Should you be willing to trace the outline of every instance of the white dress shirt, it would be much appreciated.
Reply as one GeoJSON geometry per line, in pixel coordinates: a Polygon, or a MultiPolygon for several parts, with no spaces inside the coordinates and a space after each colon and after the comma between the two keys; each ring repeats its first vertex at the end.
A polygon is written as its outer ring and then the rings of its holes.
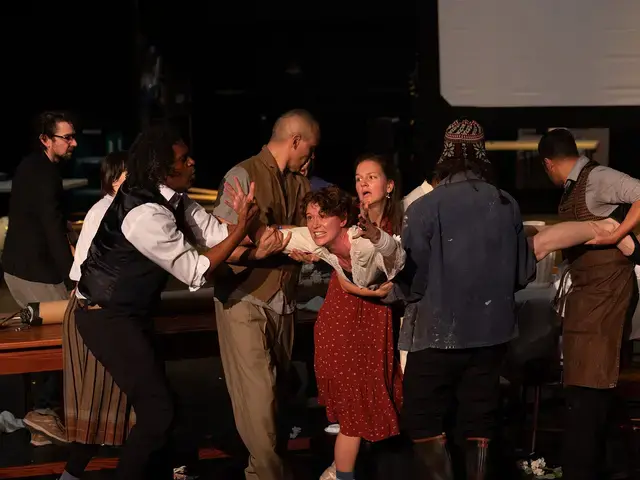
{"type": "MultiPolygon", "coordinates": [[[[211,264],[207,257],[199,254],[195,247],[188,243],[182,232],[178,230],[173,212],[164,206],[154,203],[147,203],[138,206],[129,211],[122,222],[121,229],[124,236],[139,252],[179,280],[188,285],[191,291],[197,290],[206,283],[205,275],[211,264]]],[[[180,198],[184,195],[185,220],[199,246],[210,248],[218,244],[228,236],[228,225],[220,223],[213,215],[206,212],[203,207],[184,194],[179,194],[164,184],[158,188],[163,197],[174,207],[178,205],[180,198]]],[[[84,298],[78,293],[78,298],[84,298]]]]}
{"type": "MultiPolygon", "coordinates": [[[[385,275],[387,280],[393,279],[404,267],[406,255],[401,245],[401,239],[396,234],[392,236],[383,231],[377,244],[373,244],[370,240],[361,237],[353,238],[360,228],[353,226],[348,229],[348,236],[351,245],[350,252],[353,283],[358,286],[364,288],[376,287],[381,273],[385,275]]],[[[327,248],[316,245],[307,227],[297,227],[290,229],[283,229],[284,233],[291,231],[292,236],[284,252],[289,254],[293,249],[315,254],[335,269],[337,273],[343,277],[347,278],[335,254],[331,253],[327,248]]]]}
{"type": "Polygon", "coordinates": [[[433,190],[433,187],[425,180],[424,182],[413,190],[406,196],[404,197],[403,202],[403,209],[404,211],[415,201],[433,190]]]}

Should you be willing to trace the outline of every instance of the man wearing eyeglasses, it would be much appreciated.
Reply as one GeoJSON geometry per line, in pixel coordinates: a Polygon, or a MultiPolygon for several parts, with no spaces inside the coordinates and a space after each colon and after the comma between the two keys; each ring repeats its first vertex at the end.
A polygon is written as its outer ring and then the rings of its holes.
{"type": "MultiPolygon", "coordinates": [[[[73,261],[68,235],[69,231],[62,207],[63,186],[58,164],[70,158],[77,145],[74,126],[68,114],[60,112],[45,112],[38,116],[34,132],[35,148],[33,153],[25,158],[17,168],[13,178],[9,210],[9,222],[2,259],[4,278],[13,298],[21,308],[30,303],[61,300],[69,297],[65,284],[73,261]]],[[[60,372],[44,372],[34,376],[34,410],[27,414],[24,421],[32,431],[32,445],[39,446],[51,443],[50,439],[65,441],[65,435],[54,409],[59,406],[61,377],[60,372]]]]}

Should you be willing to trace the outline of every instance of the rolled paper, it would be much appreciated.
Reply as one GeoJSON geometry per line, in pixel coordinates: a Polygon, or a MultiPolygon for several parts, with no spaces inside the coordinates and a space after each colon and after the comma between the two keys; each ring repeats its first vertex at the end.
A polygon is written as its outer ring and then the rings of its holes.
{"type": "MultiPolygon", "coordinates": [[[[186,290],[166,291],[162,293],[162,300],[158,312],[165,315],[177,315],[181,313],[207,312],[209,311],[213,312],[214,307],[213,298],[213,287],[198,289],[200,290],[193,292],[186,290]]],[[[62,324],[68,303],[68,300],[60,300],[58,301],[31,303],[21,310],[20,315],[22,323],[34,326],[54,324],[62,324]]]]}
{"type": "Polygon", "coordinates": [[[58,301],[29,303],[25,308],[21,310],[20,315],[22,323],[33,326],[37,326],[49,324],[59,324],[63,322],[64,315],[69,300],[60,300],[58,301]]]}

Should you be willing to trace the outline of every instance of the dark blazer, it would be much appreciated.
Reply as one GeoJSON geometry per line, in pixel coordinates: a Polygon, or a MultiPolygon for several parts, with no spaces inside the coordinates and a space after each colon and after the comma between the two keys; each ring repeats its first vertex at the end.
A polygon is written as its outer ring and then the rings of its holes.
{"type": "Polygon", "coordinates": [[[52,163],[44,153],[38,152],[26,157],[19,165],[13,178],[9,209],[9,224],[2,259],[3,268],[5,272],[25,280],[50,284],[61,283],[67,279],[73,260],[67,235],[68,231],[67,224],[63,211],[63,191],[62,180],[57,164],[52,163]]]}

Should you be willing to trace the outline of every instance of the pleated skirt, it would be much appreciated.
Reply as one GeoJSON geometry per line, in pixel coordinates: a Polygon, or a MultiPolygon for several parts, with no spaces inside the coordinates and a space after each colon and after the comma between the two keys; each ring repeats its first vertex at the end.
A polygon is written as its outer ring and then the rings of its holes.
{"type": "Polygon", "coordinates": [[[77,298],[73,294],[64,315],[62,340],[63,354],[64,394],[64,415],[68,442],[116,446],[123,444],[135,422],[135,413],[128,404],[126,396],[115,383],[111,376],[87,348],[76,327],[75,318],[75,311],[77,307],[77,298]]]}

